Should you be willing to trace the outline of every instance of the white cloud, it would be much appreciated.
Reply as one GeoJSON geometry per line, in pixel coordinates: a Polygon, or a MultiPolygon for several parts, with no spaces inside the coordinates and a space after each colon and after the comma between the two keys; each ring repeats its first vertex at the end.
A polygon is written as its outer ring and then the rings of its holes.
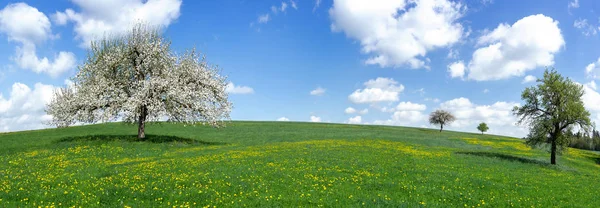
{"type": "Polygon", "coordinates": [[[458,61],[453,63],[452,62],[449,66],[448,64],[448,71],[450,74],[451,78],[461,78],[464,76],[465,72],[465,66],[463,62],[464,61],[458,61]]]}
{"type": "Polygon", "coordinates": [[[237,86],[233,84],[235,83],[229,82],[226,87],[226,92],[230,94],[253,94],[254,92],[253,88],[245,86],[237,86]]]}
{"type": "Polygon", "coordinates": [[[409,102],[400,102],[395,108],[389,109],[384,109],[383,112],[393,112],[390,119],[386,120],[376,120],[373,124],[390,125],[417,126],[425,125],[427,117],[424,113],[426,109],[426,105],[409,102]]]}
{"type": "Polygon", "coordinates": [[[590,118],[596,125],[600,125],[600,94],[596,91],[597,89],[596,83],[593,81],[590,82],[585,84],[583,84],[584,94],[582,97],[582,100],[586,109],[590,111],[591,115],[590,118]]]}
{"type": "Polygon", "coordinates": [[[461,3],[445,0],[386,1],[342,0],[334,0],[333,7],[328,11],[332,22],[331,27],[333,32],[343,32],[350,38],[358,40],[361,44],[363,53],[372,55],[365,63],[370,64],[376,64],[382,67],[398,67],[407,65],[413,68],[426,68],[426,53],[435,49],[447,47],[461,40],[464,35],[464,28],[458,21],[466,9],[461,3]]]}
{"type": "Polygon", "coordinates": [[[13,131],[46,128],[47,126],[42,123],[48,121],[52,118],[44,112],[45,106],[51,101],[55,87],[50,85],[45,85],[40,83],[36,83],[33,89],[26,85],[21,83],[13,83],[10,93],[10,97],[6,98],[0,93],[0,132],[5,131],[13,131]]]}
{"type": "Polygon", "coordinates": [[[398,96],[400,92],[404,91],[404,86],[400,84],[391,78],[380,78],[370,80],[364,83],[367,88],[355,90],[348,98],[351,102],[356,103],[370,103],[383,102],[387,101],[390,102],[399,100],[398,96]]]}
{"type": "Polygon", "coordinates": [[[281,117],[276,120],[278,121],[291,121],[287,118],[285,117],[281,117]]]}
{"type": "Polygon", "coordinates": [[[590,82],[585,84],[586,86],[594,90],[597,90],[597,86],[595,82],[596,81],[592,81],[590,82]]]}
{"type": "Polygon", "coordinates": [[[596,35],[598,31],[599,28],[596,26],[592,25],[588,23],[587,19],[580,19],[582,18],[575,20],[574,25],[575,28],[579,29],[582,33],[583,35],[587,36],[596,35]]]}
{"type": "Polygon", "coordinates": [[[285,12],[288,6],[288,4],[284,2],[282,2],[281,5],[280,10],[281,12],[285,12]]]}
{"type": "Polygon", "coordinates": [[[0,11],[0,31],[7,35],[9,41],[13,41],[21,43],[41,43],[52,37],[51,28],[50,30],[51,24],[46,15],[41,12],[36,8],[30,6],[24,3],[16,3],[12,4],[9,4],[0,11]]]}
{"type": "Polygon", "coordinates": [[[349,118],[349,121],[348,119],[347,123],[352,124],[361,124],[362,120],[362,117],[360,116],[357,116],[349,118]]]}
{"type": "Polygon", "coordinates": [[[347,114],[351,114],[356,113],[356,110],[354,108],[350,107],[349,107],[347,108],[346,108],[344,112],[347,114]]]}
{"type": "Polygon", "coordinates": [[[0,11],[0,33],[6,34],[9,41],[13,41],[21,44],[16,47],[16,53],[12,60],[21,68],[31,70],[37,73],[45,73],[55,77],[75,67],[76,59],[74,54],[70,52],[60,51],[52,62],[47,57],[39,58],[36,54],[36,46],[45,42],[46,40],[55,38],[51,31],[51,24],[47,16],[35,8],[23,3],[17,3],[8,5],[0,11]]]}
{"type": "Polygon", "coordinates": [[[167,27],[180,16],[181,0],[111,0],[99,1],[77,0],[71,0],[75,5],[80,8],[80,12],[77,12],[72,9],[67,9],[63,12],[56,12],[53,16],[53,21],[59,25],[63,25],[69,22],[73,22],[77,40],[81,40],[81,46],[88,47],[92,41],[107,34],[113,35],[118,34],[122,34],[128,30],[137,20],[153,26],[167,27]]]}
{"type": "Polygon", "coordinates": [[[531,75],[526,75],[528,76],[525,76],[522,82],[523,84],[533,82],[534,82],[538,79],[536,77],[531,75]]]}
{"type": "Polygon", "coordinates": [[[310,121],[313,122],[321,122],[321,118],[316,116],[310,116],[310,121]]]}
{"type": "Polygon", "coordinates": [[[398,111],[422,111],[426,110],[426,105],[409,102],[401,102],[396,106],[395,110],[398,111]]]}
{"type": "Polygon", "coordinates": [[[450,112],[458,119],[449,126],[462,131],[476,132],[476,125],[482,122],[487,123],[490,128],[490,133],[495,134],[499,134],[515,136],[523,136],[526,134],[526,130],[522,127],[516,126],[517,118],[512,113],[513,106],[518,106],[521,104],[514,102],[497,102],[491,105],[476,105],[466,98],[463,97],[447,101],[440,104],[440,108],[450,112]]]}
{"type": "Polygon", "coordinates": [[[568,9],[575,8],[579,8],[579,0],[574,0],[568,3],[568,9]]]}
{"type": "Polygon", "coordinates": [[[505,24],[501,24],[494,30],[485,34],[478,39],[478,45],[487,45],[487,46],[479,48],[473,53],[473,57],[468,66],[468,78],[477,81],[505,79],[514,76],[521,76],[526,72],[542,66],[549,66],[554,64],[554,56],[565,44],[561,31],[558,26],[558,22],[549,17],[539,14],[525,17],[519,20],[512,25],[505,24]]]}
{"type": "Polygon", "coordinates": [[[489,91],[489,89],[485,89],[484,88],[483,93],[488,93],[489,91]]]}
{"type": "Polygon", "coordinates": [[[368,109],[364,109],[360,111],[358,111],[355,109],[351,107],[347,107],[349,108],[346,108],[344,112],[347,114],[353,114],[355,113],[363,115],[368,113],[368,109]]]}
{"type": "Polygon", "coordinates": [[[586,74],[588,78],[592,78],[595,79],[600,78],[600,58],[597,58],[599,59],[595,62],[588,64],[585,69],[586,74]]]}
{"type": "Polygon", "coordinates": [[[310,94],[311,95],[319,96],[323,95],[326,91],[326,89],[319,87],[317,87],[317,88],[311,91],[310,94]]]}

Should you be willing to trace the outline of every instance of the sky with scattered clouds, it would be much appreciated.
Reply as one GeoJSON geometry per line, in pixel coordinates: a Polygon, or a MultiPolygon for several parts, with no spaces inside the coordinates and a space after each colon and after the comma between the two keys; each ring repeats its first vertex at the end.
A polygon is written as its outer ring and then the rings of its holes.
{"type": "Polygon", "coordinates": [[[475,132],[478,123],[487,122],[490,128],[489,133],[523,137],[528,129],[514,125],[517,119],[510,113],[513,107],[521,104],[520,93],[526,87],[534,85],[546,67],[554,67],[562,74],[583,85],[585,92],[583,99],[595,122],[600,124],[600,96],[595,80],[600,79],[600,13],[600,5],[594,0],[521,1],[515,0],[281,0],[254,1],[238,0],[206,1],[177,0],[33,1],[9,1],[0,2],[0,132],[48,128],[44,123],[52,118],[44,113],[45,104],[51,100],[53,89],[69,85],[68,78],[75,75],[77,68],[85,59],[90,42],[106,35],[123,34],[136,20],[163,27],[165,36],[171,40],[173,50],[182,51],[194,47],[205,55],[208,61],[221,67],[228,80],[227,90],[234,105],[232,120],[294,121],[394,125],[436,128],[427,123],[428,114],[438,108],[452,112],[458,119],[446,129],[475,132]]]}

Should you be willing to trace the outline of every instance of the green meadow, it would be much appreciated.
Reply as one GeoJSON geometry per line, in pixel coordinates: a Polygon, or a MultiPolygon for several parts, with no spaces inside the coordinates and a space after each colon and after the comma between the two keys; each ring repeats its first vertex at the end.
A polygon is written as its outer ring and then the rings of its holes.
{"type": "Polygon", "coordinates": [[[185,126],[180,124],[154,123],[147,125],[147,141],[136,141],[137,129],[135,125],[114,123],[0,134],[0,207],[277,207],[560,207],[600,207],[600,153],[571,149],[559,156],[558,165],[549,165],[549,154],[546,150],[529,148],[520,139],[498,136],[402,127],[284,122],[230,122],[226,128],[217,129],[206,126],[185,126]]]}

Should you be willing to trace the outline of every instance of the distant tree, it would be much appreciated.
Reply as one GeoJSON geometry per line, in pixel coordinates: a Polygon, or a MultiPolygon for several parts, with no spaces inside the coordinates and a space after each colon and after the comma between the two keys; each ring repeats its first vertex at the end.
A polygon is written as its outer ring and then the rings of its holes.
{"type": "Polygon", "coordinates": [[[430,124],[439,125],[440,125],[440,133],[443,129],[444,125],[448,124],[454,121],[455,119],[455,117],[449,112],[442,110],[436,110],[430,114],[429,119],[430,124]]]}
{"type": "Polygon", "coordinates": [[[591,123],[589,118],[590,114],[585,108],[581,98],[584,93],[582,86],[562,76],[554,69],[550,70],[546,69],[543,78],[537,80],[538,85],[527,88],[523,91],[521,96],[525,103],[522,107],[514,107],[513,112],[519,119],[519,124],[527,124],[531,130],[525,139],[527,144],[533,147],[537,147],[550,144],[551,160],[551,164],[556,164],[556,156],[568,143],[568,135],[574,125],[582,129],[588,129],[591,123]]]}
{"type": "Polygon", "coordinates": [[[477,128],[478,130],[482,132],[482,134],[488,130],[489,130],[489,128],[486,123],[483,122],[479,124],[477,128]]]}
{"type": "Polygon", "coordinates": [[[163,37],[158,29],[144,24],[136,24],[126,35],[103,39],[92,43],[88,56],[76,75],[72,79],[73,85],[57,90],[53,99],[46,108],[46,112],[53,117],[51,124],[60,127],[68,126],[77,122],[90,123],[120,119],[138,124],[138,139],[145,139],[145,123],[167,117],[171,121],[194,123],[201,122],[216,126],[222,125],[221,119],[229,118],[231,104],[228,100],[228,95],[225,90],[227,85],[225,77],[221,76],[217,67],[210,65],[193,50],[177,55],[171,51],[170,42],[163,37]]]}

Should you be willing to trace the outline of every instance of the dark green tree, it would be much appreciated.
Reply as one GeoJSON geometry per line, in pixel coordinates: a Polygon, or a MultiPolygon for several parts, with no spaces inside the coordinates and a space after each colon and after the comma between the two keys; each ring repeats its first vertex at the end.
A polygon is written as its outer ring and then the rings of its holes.
{"type": "Polygon", "coordinates": [[[546,69],[543,78],[537,80],[538,85],[527,88],[523,91],[521,96],[525,104],[521,107],[516,106],[512,111],[519,119],[518,123],[529,126],[530,131],[528,135],[524,138],[529,146],[535,147],[550,146],[551,160],[551,164],[556,164],[556,155],[562,151],[562,149],[568,145],[568,138],[567,131],[573,127],[578,127],[583,130],[586,130],[592,125],[589,118],[590,114],[585,108],[581,98],[584,94],[583,87],[569,79],[562,76],[554,69],[546,69]]]}
{"type": "Polygon", "coordinates": [[[478,130],[482,132],[482,134],[488,130],[489,130],[489,128],[486,123],[483,122],[479,124],[477,128],[478,130]]]}

